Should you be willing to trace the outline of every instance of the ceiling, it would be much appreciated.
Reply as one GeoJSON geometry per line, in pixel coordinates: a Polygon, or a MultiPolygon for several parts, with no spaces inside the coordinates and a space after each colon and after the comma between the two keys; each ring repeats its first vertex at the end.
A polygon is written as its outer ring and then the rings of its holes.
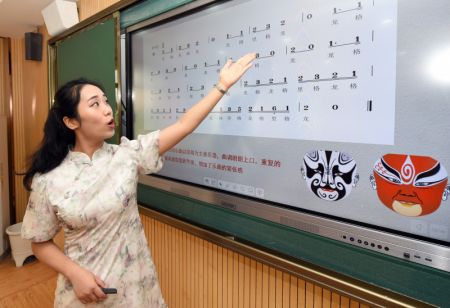
{"type": "Polygon", "coordinates": [[[44,24],[44,20],[40,11],[55,0],[0,0],[0,37],[23,37],[25,32],[35,32],[37,27],[44,24]]]}

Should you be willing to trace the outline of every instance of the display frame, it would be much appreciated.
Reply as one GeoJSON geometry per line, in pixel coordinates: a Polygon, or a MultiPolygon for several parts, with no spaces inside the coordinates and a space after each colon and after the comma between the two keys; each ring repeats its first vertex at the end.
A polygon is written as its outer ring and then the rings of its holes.
{"type": "MultiPolygon", "coordinates": [[[[450,272],[450,248],[448,243],[388,229],[348,220],[343,218],[329,216],[300,209],[295,210],[291,207],[236,194],[192,183],[185,182],[157,175],[139,176],[139,183],[218,206],[224,208],[253,216],[315,234],[380,253],[427,266],[450,272]]],[[[127,28],[125,50],[127,76],[126,80],[127,114],[127,123],[133,123],[131,65],[131,35],[137,31],[151,27],[177,19],[184,16],[194,14],[212,5],[223,3],[228,1],[195,1],[195,2],[173,10],[127,28]]],[[[131,138],[135,137],[131,125],[127,125],[127,137],[131,138]]]]}

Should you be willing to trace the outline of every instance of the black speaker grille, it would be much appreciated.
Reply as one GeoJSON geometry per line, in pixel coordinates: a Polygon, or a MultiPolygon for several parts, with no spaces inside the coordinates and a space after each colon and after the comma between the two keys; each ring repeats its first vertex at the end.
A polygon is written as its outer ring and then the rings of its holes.
{"type": "Polygon", "coordinates": [[[27,32],[26,34],[25,32],[25,59],[28,60],[41,61],[42,59],[42,34],[38,33],[31,32],[27,32]]]}

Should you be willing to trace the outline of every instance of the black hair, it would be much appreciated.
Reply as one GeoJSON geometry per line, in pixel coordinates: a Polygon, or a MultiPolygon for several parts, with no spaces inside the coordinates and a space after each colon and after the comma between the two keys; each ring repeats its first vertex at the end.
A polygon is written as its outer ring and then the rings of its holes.
{"type": "Polygon", "coordinates": [[[59,88],[55,95],[54,103],[50,109],[44,127],[44,137],[39,147],[31,157],[29,166],[23,179],[23,184],[27,190],[31,191],[31,185],[33,178],[36,173],[44,174],[59,166],[67,155],[70,147],[75,145],[75,133],[64,124],[63,119],[65,117],[80,120],[78,112],[78,107],[80,100],[80,95],[82,88],[86,85],[93,85],[99,88],[104,92],[103,87],[98,83],[82,78],[70,81],[59,88]]]}

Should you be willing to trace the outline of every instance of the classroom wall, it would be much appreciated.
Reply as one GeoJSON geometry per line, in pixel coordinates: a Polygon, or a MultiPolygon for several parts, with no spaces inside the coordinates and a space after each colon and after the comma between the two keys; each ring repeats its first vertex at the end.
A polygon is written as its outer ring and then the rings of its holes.
{"type": "Polygon", "coordinates": [[[80,21],[84,20],[89,17],[106,8],[120,1],[121,0],[79,0],[78,3],[79,17],[80,21]]]}
{"type": "Polygon", "coordinates": [[[0,38],[0,234],[0,255],[2,255],[8,246],[8,239],[5,230],[10,224],[10,204],[9,173],[9,157],[8,153],[9,149],[8,144],[8,137],[7,133],[10,120],[9,104],[10,98],[10,92],[9,63],[8,57],[9,47],[9,40],[5,38],[0,38]]]}
{"type": "MultiPolygon", "coordinates": [[[[25,60],[25,43],[24,36],[20,38],[10,38],[11,68],[11,90],[12,104],[11,133],[13,148],[12,168],[13,176],[12,182],[14,194],[12,199],[15,207],[15,216],[17,222],[22,221],[29,195],[22,185],[23,176],[16,173],[23,173],[26,169],[26,162],[41,140],[43,135],[42,131],[48,109],[48,81],[47,50],[45,46],[42,52],[42,61],[35,61],[25,60]]],[[[43,36],[44,46],[49,36],[44,25],[37,29],[43,36]]]]}
{"type": "Polygon", "coordinates": [[[6,227],[10,225],[10,204],[11,204],[9,176],[10,164],[9,159],[1,155],[9,152],[8,141],[8,132],[10,129],[11,120],[10,111],[10,100],[11,94],[10,85],[11,83],[9,71],[9,38],[0,38],[0,116],[5,117],[6,119],[6,132],[1,130],[0,135],[0,193],[0,224],[2,235],[0,235],[0,244],[3,244],[0,248],[0,254],[2,254],[4,247],[4,241],[7,241],[5,230],[6,227]]]}
{"type": "Polygon", "coordinates": [[[5,38],[0,38],[0,115],[9,116],[9,106],[10,90],[9,83],[10,85],[9,70],[8,60],[9,44],[9,39],[5,38]]]}

